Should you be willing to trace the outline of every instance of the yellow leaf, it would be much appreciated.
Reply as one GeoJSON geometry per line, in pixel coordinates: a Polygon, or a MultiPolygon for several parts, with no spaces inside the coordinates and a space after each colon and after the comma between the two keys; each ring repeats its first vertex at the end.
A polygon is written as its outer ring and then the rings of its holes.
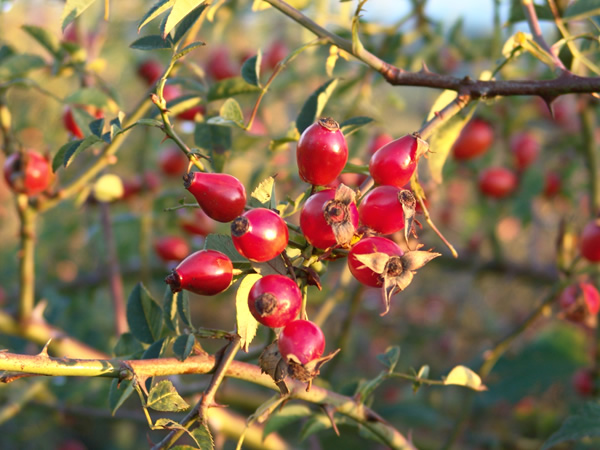
{"type": "Polygon", "coordinates": [[[467,387],[477,391],[483,391],[487,390],[487,386],[483,385],[481,379],[477,373],[465,366],[460,365],[453,368],[448,375],[444,381],[444,385],[457,385],[467,387]]]}
{"type": "Polygon", "coordinates": [[[249,345],[255,336],[258,327],[258,323],[252,315],[248,306],[248,298],[249,292],[255,282],[261,278],[261,274],[248,274],[242,279],[240,284],[236,293],[236,316],[237,332],[241,339],[241,346],[243,350],[247,352],[249,345]]]}

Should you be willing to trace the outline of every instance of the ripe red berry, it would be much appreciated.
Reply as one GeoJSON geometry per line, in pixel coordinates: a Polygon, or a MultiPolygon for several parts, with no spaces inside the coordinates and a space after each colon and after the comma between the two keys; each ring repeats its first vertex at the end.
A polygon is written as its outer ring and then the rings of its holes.
{"type": "Polygon", "coordinates": [[[146,60],[138,66],[137,72],[140,77],[145,80],[148,86],[152,85],[161,77],[163,70],[161,63],[155,60],[146,60]]]}
{"type": "Polygon", "coordinates": [[[399,257],[404,254],[403,250],[394,242],[389,239],[382,237],[369,237],[361,240],[353,246],[348,255],[348,266],[353,276],[360,282],[368,286],[375,287],[381,287],[383,284],[383,277],[369,268],[363,263],[356,258],[356,255],[366,255],[374,253],[382,253],[392,257],[396,256],[399,257]]]}
{"type": "Polygon", "coordinates": [[[394,140],[392,136],[386,133],[381,133],[377,135],[370,141],[368,149],[369,155],[372,155],[381,148],[394,140]]]}
{"type": "Polygon", "coordinates": [[[73,113],[70,107],[66,107],[63,113],[63,123],[67,131],[72,135],[78,139],[83,139],[84,135],[82,131],[76,122],[74,118],[73,113]]]}
{"type": "Polygon", "coordinates": [[[248,302],[249,308],[252,314],[258,322],[266,326],[274,328],[283,327],[296,318],[301,309],[302,299],[302,295],[300,290],[295,282],[289,278],[282,275],[275,274],[262,277],[253,285],[249,293],[248,302]]]}
{"type": "Polygon", "coordinates": [[[277,64],[287,56],[289,52],[289,50],[285,43],[281,40],[274,40],[271,44],[263,54],[261,68],[264,72],[265,69],[272,70],[277,66],[277,64]]]}
{"type": "Polygon", "coordinates": [[[369,165],[369,171],[375,182],[381,185],[390,185],[400,188],[406,184],[412,176],[417,166],[418,150],[420,142],[414,135],[406,135],[387,144],[374,153],[371,158],[369,165]]]}
{"type": "Polygon", "coordinates": [[[348,151],[346,141],[336,121],[331,118],[322,118],[304,130],[298,142],[296,155],[300,178],[313,185],[325,186],[334,181],[341,173],[348,159],[348,151]]]}
{"type": "Polygon", "coordinates": [[[205,109],[203,105],[196,105],[178,114],[177,117],[179,119],[189,121],[194,121],[197,115],[204,115],[205,113],[205,109]]]}
{"type": "Polygon", "coordinates": [[[183,260],[189,254],[190,250],[189,246],[186,240],[177,236],[167,236],[157,239],[154,244],[154,247],[157,254],[163,262],[179,261],[183,260]]]}
{"type": "Polygon", "coordinates": [[[206,236],[214,231],[215,227],[215,221],[208,216],[201,208],[197,208],[190,212],[182,212],[179,220],[179,224],[183,230],[191,234],[202,236],[206,236]]]}
{"type": "Polygon", "coordinates": [[[33,150],[26,150],[23,152],[17,152],[13,153],[6,158],[3,169],[4,177],[6,181],[13,191],[31,196],[41,193],[48,187],[52,179],[52,175],[49,161],[41,154],[33,150]]]}
{"type": "Polygon", "coordinates": [[[462,130],[453,147],[453,155],[456,160],[469,160],[475,158],[484,154],[492,144],[494,137],[493,129],[489,123],[480,119],[472,119],[462,130]]]}
{"type": "Polygon", "coordinates": [[[595,387],[594,378],[591,369],[583,368],[576,371],[573,375],[572,380],[572,384],[574,389],[580,396],[584,397],[588,397],[592,395],[594,391],[595,387]]]}
{"type": "Polygon", "coordinates": [[[231,223],[231,235],[234,245],[240,254],[251,261],[260,262],[264,262],[272,259],[281,253],[287,245],[288,241],[288,229],[283,219],[276,213],[270,210],[263,208],[258,208],[246,212],[231,223]]]}
{"type": "Polygon", "coordinates": [[[231,261],[227,256],[220,252],[215,250],[200,250],[190,255],[186,258],[174,269],[170,275],[165,278],[165,282],[170,286],[173,293],[179,292],[183,289],[201,295],[215,295],[227,289],[231,283],[233,266],[231,261]]]}
{"type": "Polygon", "coordinates": [[[586,259],[591,262],[600,262],[600,219],[595,219],[587,224],[583,230],[580,239],[580,254],[586,259]]]}
{"type": "Polygon", "coordinates": [[[300,226],[307,241],[316,248],[325,249],[338,245],[344,245],[349,244],[358,225],[358,211],[354,201],[354,192],[343,184],[337,189],[327,189],[316,193],[309,197],[303,207],[300,217],[300,226]]]}
{"type": "Polygon", "coordinates": [[[242,183],[236,178],[228,174],[218,173],[191,172],[183,176],[184,182],[184,186],[196,199],[200,206],[208,216],[217,221],[225,223],[231,221],[243,212],[246,204],[246,192],[242,183]]]}
{"type": "Polygon", "coordinates": [[[161,151],[158,162],[161,169],[164,174],[170,176],[180,176],[187,172],[189,161],[183,152],[177,147],[168,147],[161,151]]]}
{"type": "Polygon", "coordinates": [[[573,284],[564,289],[559,298],[559,305],[565,317],[569,320],[580,323],[584,322],[591,316],[596,316],[600,310],[600,294],[593,284],[585,282],[573,284]]]}
{"type": "Polygon", "coordinates": [[[238,68],[234,66],[234,64],[226,47],[221,47],[215,49],[209,56],[206,66],[206,71],[209,76],[215,80],[219,81],[237,76],[239,72],[238,68]]]}
{"type": "Polygon", "coordinates": [[[551,198],[555,196],[560,192],[561,188],[562,181],[560,175],[555,172],[550,171],[546,173],[545,178],[544,184],[543,195],[548,198],[551,198]]]}
{"type": "Polygon", "coordinates": [[[541,149],[540,144],[536,136],[529,132],[524,132],[518,133],[513,136],[510,141],[510,149],[515,159],[516,166],[519,170],[523,170],[530,166],[538,157],[541,149]]]}
{"type": "Polygon", "coordinates": [[[494,167],[483,170],[479,177],[479,189],[486,196],[499,199],[506,197],[513,193],[516,189],[518,184],[518,178],[511,170],[501,167],[494,167]]]}
{"type": "Polygon", "coordinates": [[[163,88],[163,96],[165,100],[165,101],[169,102],[177,98],[183,94],[179,85],[170,84],[166,84],[163,88]]]}
{"type": "Polygon", "coordinates": [[[321,329],[315,324],[307,320],[296,320],[287,324],[279,335],[278,344],[279,351],[284,360],[288,361],[292,354],[302,365],[321,357],[325,347],[325,338],[321,329]]]}
{"type": "Polygon", "coordinates": [[[359,207],[359,215],[361,223],[379,233],[384,234],[391,234],[400,230],[404,227],[404,214],[402,204],[399,199],[399,195],[402,190],[394,186],[378,186],[367,193],[363,198],[359,207]]]}

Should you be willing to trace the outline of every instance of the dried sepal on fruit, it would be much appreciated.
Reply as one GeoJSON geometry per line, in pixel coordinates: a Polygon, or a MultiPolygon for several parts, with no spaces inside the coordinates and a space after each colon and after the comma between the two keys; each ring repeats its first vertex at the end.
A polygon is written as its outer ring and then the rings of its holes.
{"type": "Polygon", "coordinates": [[[334,199],[326,205],[324,213],[325,219],[332,228],[334,234],[338,245],[343,246],[348,245],[351,241],[355,233],[357,223],[350,219],[350,208],[354,207],[354,217],[356,217],[356,208],[355,204],[356,192],[344,184],[340,184],[337,188],[335,194],[334,199]]]}
{"type": "Polygon", "coordinates": [[[304,364],[301,363],[294,355],[290,355],[287,364],[288,368],[287,370],[290,377],[299,381],[307,383],[306,391],[308,392],[311,388],[313,379],[320,374],[320,369],[324,364],[332,359],[341,349],[338,349],[326,355],[310,361],[304,364]]]}
{"type": "Polygon", "coordinates": [[[265,347],[265,348],[259,357],[259,366],[261,369],[261,373],[266,373],[272,378],[279,388],[282,395],[286,395],[290,392],[285,382],[285,379],[288,375],[288,365],[285,360],[281,356],[278,346],[278,342],[276,341],[265,347]]]}
{"type": "Polygon", "coordinates": [[[409,233],[414,232],[413,227],[414,219],[416,211],[416,199],[414,195],[411,191],[406,189],[402,189],[398,194],[398,200],[402,207],[403,212],[404,216],[404,236],[406,244],[408,245],[409,237],[409,233]]]}
{"type": "Polygon", "coordinates": [[[376,252],[368,254],[356,254],[355,258],[367,268],[379,275],[383,280],[382,293],[385,309],[380,315],[383,316],[389,312],[391,298],[394,294],[403,290],[411,283],[417,270],[421,268],[431,260],[442,255],[439,253],[428,251],[423,251],[417,250],[407,252],[400,256],[391,256],[385,253],[376,252]]]}

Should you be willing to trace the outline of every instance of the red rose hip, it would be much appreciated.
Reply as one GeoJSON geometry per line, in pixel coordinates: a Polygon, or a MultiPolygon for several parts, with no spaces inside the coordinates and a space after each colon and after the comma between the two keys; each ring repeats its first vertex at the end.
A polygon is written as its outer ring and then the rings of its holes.
{"type": "Polygon", "coordinates": [[[71,108],[66,107],[62,116],[64,125],[66,130],[73,136],[78,139],[84,139],[84,134],[76,122],[71,108]]]}
{"type": "Polygon", "coordinates": [[[4,163],[3,171],[5,180],[14,192],[23,193],[30,196],[38,194],[44,191],[49,185],[52,180],[52,175],[50,166],[48,160],[41,154],[33,150],[24,150],[26,151],[13,153],[7,157],[4,163]]]}
{"type": "Polygon", "coordinates": [[[361,240],[353,246],[348,255],[348,266],[353,276],[361,283],[371,287],[381,287],[383,284],[383,277],[369,268],[363,263],[357,259],[356,255],[367,255],[375,253],[382,253],[392,257],[401,257],[404,253],[402,249],[394,242],[389,239],[382,237],[369,237],[361,240]]]}
{"type": "Polygon", "coordinates": [[[304,130],[298,142],[296,155],[299,173],[301,179],[313,185],[325,186],[334,181],[341,173],[348,159],[348,151],[346,141],[336,121],[331,118],[322,118],[304,130]]]}
{"type": "Polygon", "coordinates": [[[371,175],[376,183],[382,185],[389,185],[401,188],[409,181],[417,167],[417,163],[419,146],[425,144],[416,137],[412,135],[407,135],[383,146],[372,155],[369,165],[369,170],[371,175]]]}
{"type": "Polygon", "coordinates": [[[147,85],[152,85],[161,77],[163,69],[161,63],[155,60],[146,60],[138,66],[137,73],[140,77],[146,81],[147,85]]]}
{"type": "Polygon", "coordinates": [[[230,222],[244,211],[246,203],[246,193],[243,184],[236,178],[228,174],[216,173],[191,172],[183,176],[184,182],[184,186],[196,199],[199,205],[210,218],[223,223],[230,222]]]}
{"type": "Polygon", "coordinates": [[[289,234],[287,226],[282,218],[276,213],[270,210],[263,208],[258,208],[246,212],[231,223],[231,235],[234,245],[240,254],[251,261],[260,262],[265,262],[279,255],[287,246],[289,234]]]}
{"type": "Polygon", "coordinates": [[[522,132],[514,135],[510,141],[510,149],[514,157],[516,166],[519,170],[523,170],[530,166],[538,157],[541,149],[540,144],[535,135],[529,132],[522,132]]]}
{"type": "Polygon", "coordinates": [[[249,293],[248,302],[249,308],[252,314],[258,322],[266,326],[274,328],[283,327],[296,318],[300,310],[302,302],[302,295],[300,290],[295,282],[289,278],[282,275],[275,274],[265,276],[254,283],[249,293]]]}
{"type": "Polygon", "coordinates": [[[349,244],[358,225],[358,212],[354,200],[354,192],[343,184],[337,189],[326,189],[310,196],[304,205],[300,217],[300,226],[307,241],[316,248],[325,249],[338,245],[344,245],[349,244]]]}
{"type": "Polygon", "coordinates": [[[593,284],[585,282],[573,284],[564,289],[559,298],[559,305],[566,318],[574,322],[585,322],[588,317],[597,315],[600,310],[600,294],[593,284]]]}
{"type": "Polygon", "coordinates": [[[404,228],[404,214],[402,204],[398,198],[402,190],[394,186],[378,186],[367,193],[363,198],[359,207],[359,217],[362,224],[381,234],[391,234],[404,228]]]}
{"type": "Polygon", "coordinates": [[[180,176],[187,172],[189,161],[183,152],[178,147],[168,147],[161,151],[158,162],[163,173],[168,176],[180,176]]]}
{"type": "Polygon", "coordinates": [[[188,233],[201,236],[206,236],[214,231],[215,227],[215,221],[209,217],[201,208],[193,209],[193,212],[185,213],[181,213],[179,224],[182,229],[188,233]]]}
{"type": "Polygon", "coordinates": [[[224,254],[215,250],[200,250],[190,255],[186,258],[165,278],[165,282],[169,285],[173,293],[185,290],[201,295],[215,295],[227,289],[231,283],[233,266],[231,260],[224,254]]]}
{"type": "Polygon", "coordinates": [[[166,236],[159,239],[154,243],[154,247],[157,254],[163,262],[178,261],[183,260],[190,252],[189,246],[186,240],[177,236],[166,236]]]}
{"type": "Polygon", "coordinates": [[[452,150],[454,159],[459,160],[469,160],[482,155],[488,150],[492,143],[494,138],[493,129],[489,123],[480,119],[472,119],[462,130],[454,145],[452,150]]]}
{"type": "Polygon", "coordinates": [[[600,219],[595,219],[587,224],[583,230],[580,239],[580,254],[586,259],[591,262],[600,262],[600,219]]]}
{"type": "Polygon", "coordinates": [[[305,320],[295,320],[286,325],[279,336],[278,343],[280,354],[287,362],[292,354],[303,365],[322,356],[325,346],[325,339],[323,333],[319,327],[312,322],[305,320]]]}
{"type": "Polygon", "coordinates": [[[481,172],[478,182],[480,191],[486,196],[498,199],[504,198],[510,195],[516,190],[518,183],[518,178],[511,170],[501,167],[492,167],[481,172]]]}

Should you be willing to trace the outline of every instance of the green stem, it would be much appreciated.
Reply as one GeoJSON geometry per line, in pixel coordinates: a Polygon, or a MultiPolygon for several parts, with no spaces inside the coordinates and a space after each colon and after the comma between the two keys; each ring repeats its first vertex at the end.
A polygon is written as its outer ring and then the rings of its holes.
{"type": "Polygon", "coordinates": [[[30,206],[28,197],[24,194],[19,194],[17,198],[17,205],[20,221],[20,241],[21,243],[19,255],[20,260],[19,267],[19,272],[20,292],[18,310],[18,317],[21,322],[26,322],[32,314],[35,301],[35,231],[36,211],[30,206]]]}

